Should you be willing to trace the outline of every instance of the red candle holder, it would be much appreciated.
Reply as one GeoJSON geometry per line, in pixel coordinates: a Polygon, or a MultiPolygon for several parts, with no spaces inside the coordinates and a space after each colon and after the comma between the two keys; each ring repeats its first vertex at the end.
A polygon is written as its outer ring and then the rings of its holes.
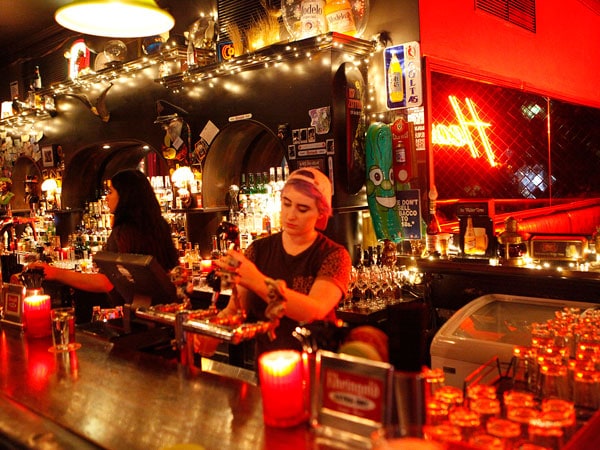
{"type": "Polygon", "coordinates": [[[42,295],[36,294],[24,298],[23,305],[23,325],[25,336],[32,338],[36,338],[47,337],[51,335],[51,321],[50,317],[51,303],[50,295],[42,295]]]}
{"type": "Polygon", "coordinates": [[[265,424],[275,427],[288,427],[300,424],[308,418],[307,406],[305,401],[303,363],[301,353],[293,350],[279,350],[262,354],[258,361],[258,368],[263,407],[263,416],[265,424]]]}

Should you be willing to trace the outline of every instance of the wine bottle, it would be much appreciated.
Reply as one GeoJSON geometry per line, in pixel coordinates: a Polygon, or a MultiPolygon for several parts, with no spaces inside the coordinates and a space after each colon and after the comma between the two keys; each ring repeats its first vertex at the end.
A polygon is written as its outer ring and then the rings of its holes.
{"type": "Polygon", "coordinates": [[[39,66],[36,65],[35,67],[33,80],[32,85],[33,90],[40,90],[42,87],[42,83],[39,66]]]}
{"type": "Polygon", "coordinates": [[[249,189],[247,184],[246,183],[246,174],[244,173],[241,174],[240,187],[239,194],[240,196],[245,195],[246,195],[249,193],[249,189]]]}

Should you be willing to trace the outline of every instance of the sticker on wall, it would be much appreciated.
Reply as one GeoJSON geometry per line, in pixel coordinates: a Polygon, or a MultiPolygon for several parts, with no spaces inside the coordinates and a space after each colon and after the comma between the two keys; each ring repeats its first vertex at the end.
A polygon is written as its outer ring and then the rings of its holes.
{"type": "Polygon", "coordinates": [[[297,154],[300,157],[315,156],[320,155],[324,155],[327,153],[326,144],[325,142],[315,142],[313,143],[299,144],[297,154]]]}
{"type": "Polygon", "coordinates": [[[291,144],[293,145],[288,145],[288,159],[291,160],[295,160],[297,156],[296,151],[296,145],[291,144]]]}
{"type": "Polygon", "coordinates": [[[386,88],[387,108],[392,109],[422,106],[422,88],[421,67],[420,48],[418,42],[413,41],[403,44],[386,48],[383,53],[384,59],[384,65],[386,80],[386,88]]]}
{"type": "Polygon", "coordinates": [[[316,134],[325,134],[329,132],[331,124],[331,118],[330,107],[323,107],[309,110],[309,115],[311,119],[311,124],[315,129],[316,134]]]}

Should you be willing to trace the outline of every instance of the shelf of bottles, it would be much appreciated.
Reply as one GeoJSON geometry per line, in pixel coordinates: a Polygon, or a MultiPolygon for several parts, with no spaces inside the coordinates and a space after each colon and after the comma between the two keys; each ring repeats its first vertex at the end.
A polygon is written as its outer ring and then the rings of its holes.
{"type": "Polygon", "coordinates": [[[288,165],[282,167],[271,167],[268,172],[248,173],[241,174],[238,198],[238,204],[239,208],[235,211],[230,211],[230,221],[238,226],[240,235],[240,247],[243,251],[255,239],[268,235],[281,229],[280,217],[281,203],[280,194],[288,174],[288,165]]]}
{"type": "Polygon", "coordinates": [[[30,217],[15,217],[4,221],[2,231],[2,254],[11,255],[16,264],[25,265],[36,260],[50,262],[58,267],[85,271],[93,269],[92,259],[93,255],[104,248],[111,230],[112,217],[106,204],[105,198],[101,197],[97,200],[88,202],[82,215],[81,223],[77,226],[75,231],[68,236],[68,240],[65,244],[57,233],[54,213],[50,211],[30,217]],[[18,224],[23,231],[18,236],[16,232],[18,224]]]}

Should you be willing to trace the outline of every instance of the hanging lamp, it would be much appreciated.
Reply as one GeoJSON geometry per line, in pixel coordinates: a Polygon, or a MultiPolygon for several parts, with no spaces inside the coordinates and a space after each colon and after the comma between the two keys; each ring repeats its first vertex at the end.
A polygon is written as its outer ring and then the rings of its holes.
{"type": "Polygon", "coordinates": [[[154,0],[76,0],[58,9],[55,14],[55,20],[62,26],[68,29],[90,35],[120,38],[130,38],[160,35],[170,30],[174,25],[174,18],[166,11],[158,7],[154,0]]]}

